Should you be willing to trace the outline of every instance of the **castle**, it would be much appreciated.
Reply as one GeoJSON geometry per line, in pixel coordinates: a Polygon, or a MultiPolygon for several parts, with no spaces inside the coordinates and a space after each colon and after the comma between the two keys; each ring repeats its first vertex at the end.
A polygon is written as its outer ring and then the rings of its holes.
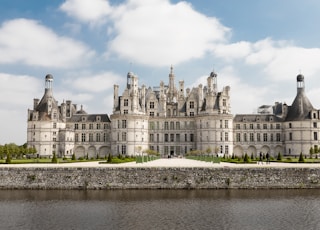
{"type": "Polygon", "coordinates": [[[300,74],[297,77],[297,94],[291,106],[284,103],[276,103],[272,106],[261,106],[257,114],[239,114],[232,116],[230,108],[230,86],[223,87],[222,91],[218,91],[217,74],[213,72],[208,76],[206,86],[200,85],[191,89],[184,89],[184,81],[179,81],[178,88],[175,84],[175,75],[171,66],[168,85],[161,81],[158,87],[139,86],[138,77],[131,72],[127,73],[127,85],[123,92],[120,96],[118,84],[114,86],[114,94],[113,111],[110,117],[106,114],[87,114],[82,107],[79,109],[69,100],[60,104],[53,98],[53,76],[49,74],[45,77],[45,91],[41,100],[34,98],[33,109],[28,109],[27,146],[36,148],[38,156],[49,157],[54,153],[61,157],[70,157],[74,154],[77,158],[82,157],[104,157],[108,154],[137,155],[148,149],[156,151],[162,156],[183,156],[191,151],[196,150],[214,154],[220,154],[235,155],[267,153],[274,157],[279,153],[286,155],[297,155],[301,153],[308,154],[311,147],[318,150],[319,142],[318,138],[320,110],[313,108],[305,93],[304,76],[300,74]]]}

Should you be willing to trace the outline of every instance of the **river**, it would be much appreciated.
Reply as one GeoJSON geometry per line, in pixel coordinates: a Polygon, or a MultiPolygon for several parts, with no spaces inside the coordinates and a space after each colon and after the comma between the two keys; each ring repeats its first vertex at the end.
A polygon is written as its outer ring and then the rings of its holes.
{"type": "Polygon", "coordinates": [[[320,229],[320,190],[314,190],[122,190],[100,191],[55,191],[49,190],[45,191],[25,190],[1,190],[0,195],[0,229],[12,229],[16,230],[37,229],[146,229],[193,229],[236,229],[240,230],[261,229],[320,229]]]}

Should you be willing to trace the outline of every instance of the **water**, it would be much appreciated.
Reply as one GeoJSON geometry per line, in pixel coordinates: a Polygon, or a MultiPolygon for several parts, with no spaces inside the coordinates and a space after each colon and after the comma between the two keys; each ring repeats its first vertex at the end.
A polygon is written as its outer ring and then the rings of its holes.
{"type": "Polygon", "coordinates": [[[239,230],[250,229],[320,229],[320,190],[177,190],[115,190],[113,191],[0,191],[0,229],[36,229],[149,229],[235,229],[239,230]]]}

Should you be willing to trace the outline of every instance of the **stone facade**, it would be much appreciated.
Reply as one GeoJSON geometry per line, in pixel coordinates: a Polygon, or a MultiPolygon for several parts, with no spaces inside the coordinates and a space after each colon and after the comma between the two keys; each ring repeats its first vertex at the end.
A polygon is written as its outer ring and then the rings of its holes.
{"type": "Polygon", "coordinates": [[[170,156],[183,156],[191,151],[196,150],[213,154],[240,155],[247,154],[256,156],[260,153],[269,154],[275,157],[279,152],[283,155],[290,155],[309,154],[310,148],[318,149],[319,144],[320,120],[320,111],[314,108],[305,94],[304,77],[300,73],[297,77],[297,94],[292,104],[276,103],[272,106],[265,105],[260,107],[257,114],[238,114],[234,116],[231,114],[230,95],[230,87],[225,85],[220,92],[218,88],[218,75],[213,72],[208,76],[206,86],[200,85],[191,89],[185,89],[183,80],[176,87],[174,74],[172,66],[169,75],[169,83],[160,82],[159,86],[153,87],[139,86],[138,77],[130,71],[127,76],[127,83],[122,94],[119,93],[119,86],[115,84],[114,89],[113,111],[110,117],[106,114],[87,114],[82,107],[78,110],[76,105],[69,100],[60,104],[54,99],[52,90],[53,78],[49,73],[45,79],[45,92],[41,100],[34,98],[34,108],[28,110],[28,119],[27,142],[29,147],[35,147],[39,156],[51,156],[54,152],[60,156],[71,157],[72,153],[79,157],[103,157],[110,153],[114,155],[122,154],[133,155],[140,155],[145,150],[153,150],[165,157],[170,156]]]}
{"type": "Polygon", "coordinates": [[[281,189],[320,188],[320,170],[317,168],[218,168],[115,168],[66,168],[62,167],[52,168],[22,168],[2,167],[0,170],[0,175],[2,179],[0,182],[0,189],[100,189],[281,189]]]}

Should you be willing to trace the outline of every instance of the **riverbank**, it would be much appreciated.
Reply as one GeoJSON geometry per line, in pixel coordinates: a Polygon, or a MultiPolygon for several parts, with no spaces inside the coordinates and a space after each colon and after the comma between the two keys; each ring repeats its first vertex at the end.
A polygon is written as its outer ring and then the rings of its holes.
{"type": "Polygon", "coordinates": [[[0,166],[0,189],[112,189],[275,189],[308,188],[320,188],[320,165],[316,164],[295,164],[275,163],[259,165],[255,164],[236,164],[224,163],[216,164],[184,159],[161,159],[141,164],[133,162],[122,164],[113,165],[107,164],[100,164],[97,162],[90,162],[66,164],[53,164],[3,165],[0,166]]]}

